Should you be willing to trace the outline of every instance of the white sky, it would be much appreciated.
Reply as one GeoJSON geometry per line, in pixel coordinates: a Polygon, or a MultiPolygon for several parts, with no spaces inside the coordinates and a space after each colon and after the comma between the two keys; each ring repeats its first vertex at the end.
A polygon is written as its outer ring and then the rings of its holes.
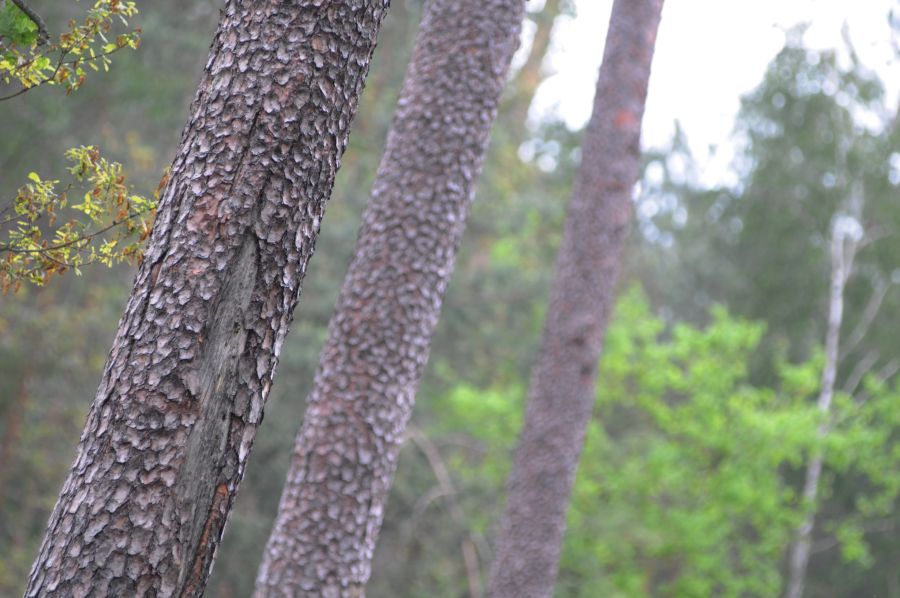
{"type": "MultiPolygon", "coordinates": [[[[894,61],[887,13],[894,4],[900,9],[899,0],[666,0],[658,37],[643,129],[643,144],[647,147],[663,145],[671,136],[676,118],[681,124],[697,157],[721,177],[731,151],[729,140],[741,95],[753,89],[762,79],[767,65],[784,44],[785,31],[800,22],[811,22],[804,41],[813,48],[842,48],[841,27],[846,20],[854,46],[865,65],[877,71],[886,85],[893,106],[900,88],[900,63],[894,61]],[[721,148],[711,163],[708,151],[712,144],[721,148]]],[[[552,75],[539,90],[532,108],[534,118],[549,114],[561,115],[572,128],[583,125],[589,117],[598,67],[600,63],[612,0],[576,0],[577,18],[558,18],[547,68],[552,75]]]]}

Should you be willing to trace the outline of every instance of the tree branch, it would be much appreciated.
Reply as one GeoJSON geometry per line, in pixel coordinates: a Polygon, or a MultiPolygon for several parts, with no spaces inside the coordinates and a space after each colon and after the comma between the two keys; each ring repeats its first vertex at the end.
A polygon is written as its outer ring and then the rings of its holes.
{"type": "Polygon", "coordinates": [[[846,343],[841,352],[840,360],[842,360],[854,350],[864,338],[878,314],[883,301],[889,291],[891,284],[880,280],[876,285],[861,317],[860,321],[849,336],[846,343]]]}
{"type": "MultiPolygon", "coordinates": [[[[460,527],[465,527],[465,519],[463,511],[455,500],[456,491],[448,470],[436,446],[417,428],[410,425],[407,430],[408,436],[423,454],[431,467],[440,488],[440,493],[433,497],[447,496],[450,500],[450,511],[453,518],[460,527]]],[[[468,579],[470,598],[480,598],[484,596],[484,591],[481,580],[481,569],[475,543],[472,537],[468,537],[460,544],[468,579]]]]}
{"type": "Polygon", "coordinates": [[[879,351],[873,350],[868,353],[859,361],[851,372],[846,381],[843,390],[849,395],[853,395],[856,391],[864,376],[871,371],[878,361],[880,357],[879,351]]]}
{"type": "Polygon", "coordinates": [[[126,223],[132,219],[152,211],[148,209],[133,212],[121,220],[115,220],[110,224],[94,232],[80,236],[69,241],[55,245],[31,249],[20,249],[11,244],[0,243],[0,254],[7,252],[17,254],[44,254],[66,248],[83,242],[87,243],[98,236],[103,234],[116,227],[126,223]]]}

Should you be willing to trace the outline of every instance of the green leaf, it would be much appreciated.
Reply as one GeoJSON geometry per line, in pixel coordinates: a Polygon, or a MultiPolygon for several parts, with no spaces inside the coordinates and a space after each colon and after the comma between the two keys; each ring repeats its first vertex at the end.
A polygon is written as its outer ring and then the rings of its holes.
{"type": "Polygon", "coordinates": [[[10,1],[6,0],[0,10],[0,37],[6,38],[17,44],[24,45],[31,45],[38,39],[38,27],[29,17],[10,1]]]}

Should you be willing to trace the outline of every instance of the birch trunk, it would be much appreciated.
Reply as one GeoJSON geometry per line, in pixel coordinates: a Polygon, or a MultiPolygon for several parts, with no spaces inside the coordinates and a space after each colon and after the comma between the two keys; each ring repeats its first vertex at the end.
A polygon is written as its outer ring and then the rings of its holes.
{"type": "MultiPolygon", "coordinates": [[[[839,362],[840,329],[843,321],[844,293],[845,284],[849,276],[855,247],[852,240],[849,255],[845,251],[845,237],[840,218],[836,217],[832,230],[830,249],[831,273],[829,292],[829,309],[826,333],[825,362],[822,373],[820,393],[817,402],[817,407],[827,420],[818,429],[819,439],[825,438],[828,433],[827,419],[831,410],[839,362]]],[[[823,455],[820,451],[813,454],[807,466],[802,495],[803,503],[811,510],[799,527],[790,551],[786,598],[803,598],[806,574],[810,556],[812,535],[815,521],[815,507],[823,465],[823,455]]]]}
{"type": "Polygon", "coordinates": [[[157,215],[153,232],[111,351],[73,465],[52,515],[26,590],[26,596],[200,596],[268,396],[280,347],[286,334],[360,94],[387,0],[297,0],[293,2],[229,0],[226,4],[157,215]]]}
{"type": "Polygon", "coordinates": [[[361,596],[369,576],[371,561],[399,451],[455,257],[513,52],[517,45],[524,0],[431,0],[426,7],[413,55],[351,264],[332,319],[274,526],[257,578],[255,596],[361,596]]]}
{"type": "Polygon", "coordinates": [[[631,218],[631,195],[639,173],[641,124],[656,33],[663,0],[615,0],[596,92],[593,113],[584,135],[582,159],[570,204],[540,347],[533,372],[524,425],[508,487],[508,501],[497,541],[497,551],[491,574],[490,595],[499,598],[550,597],[555,584],[566,511],[577,464],[595,396],[596,371],[608,317],[614,302],[615,283],[631,218]]]}

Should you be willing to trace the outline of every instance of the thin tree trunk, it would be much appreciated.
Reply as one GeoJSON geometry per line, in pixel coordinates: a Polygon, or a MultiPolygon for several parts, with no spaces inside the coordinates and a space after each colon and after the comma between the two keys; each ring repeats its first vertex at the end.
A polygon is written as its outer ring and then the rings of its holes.
{"type": "MultiPolygon", "coordinates": [[[[416,444],[427,460],[437,481],[441,496],[445,497],[449,502],[449,510],[454,523],[463,531],[466,526],[466,521],[464,513],[456,500],[457,491],[452,482],[450,474],[442,458],[438,449],[424,434],[411,425],[408,431],[409,438],[416,444]]],[[[482,598],[484,593],[480,563],[478,557],[478,553],[474,539],[467,534],[461,542],[461,550],[468,580],[470,598],[482,598]]]]}
{"type": "Polygon", "coordinates": [[[33,373],[31,364],[26,364],[22,368],[11,402],[5,414],[5,427],[3,437],[0,441],[0,484],[5,484],[9,475],[8,467],[14,456],[14,452],[19,442],[22,424],[25,418],[29,396],[29,386],[33,373]]]}
{"type": "Polygon", "coordinates": [[[523,130],[534,94],[544,78],[544,63],[550,47],[553,29],[557,18],[561,12],[563,0],[546,0],[544,7],[533,17],[536,28],[527,57],[524,63],[515,74],[502,107],[500,119],[505,122],[511,123],[516,130],[523,130]]]}
{"type": "Polygon", "coordinates": [[[365,213],[352,261],[333,315],[275,523],[256,581],[255,596],[361,596],[369,576],[372,555],[402,440],[463,229],[511,58],[517,45],[524,0],[432,0],[426,5],[416,44],[370,201],[365,213]]]}
{"type": "Polygon", "coordinates": [[[508,502],[497,541],[497,551],[491,574],[490,594],[495,597],[546,597],[553,593],[569,497],[595,394],[596,371],[608,317],[614,302],[614,289],[631,217],[631,194],[639,172],[640,130],[656,33],[663,0],[615,0],[592,116],[584,136],[582,158],[569,209],[540,347],[534,368],[524,425],[508,487],[508,502]]]}
{"type": "MultiPolygon", "coordinates": [[[[840,330],[843,318],[844,286],[849,276],[855,247],[852,240],[849,254],[845,248],[845,233],[842,228],[840,219],[836,219],[832,227],[831,244],[831,273],[828,320],[826,332],[825,359],[822,375],[820,392],[817,403],[818,408],[826,418],[818,430],[818,437],[823,440],[828,434],[828,417],[833,399],[839,359],[840,330]]],[[[807,467],[802,495],[803,503],[810,511],[797,530],[796,537],[790,551],[788,581],[786,598],[801,598],[804,592],[806,573],[810,557],[812,534],[814,528],[815,514],[814,506],[816,502],[821,474],[823,467],[823,456],[820,450],[813,454],[807,467]]]]}
{"type": "Polygon", "coordinates": [[[278,357],[348,135],[387,0],[230,1],[226,4],[159,209],[151,238],[117,334],[70,473],[64,485],[29,580],[26,596],[200,596],[268,396],[278,357]]]}

